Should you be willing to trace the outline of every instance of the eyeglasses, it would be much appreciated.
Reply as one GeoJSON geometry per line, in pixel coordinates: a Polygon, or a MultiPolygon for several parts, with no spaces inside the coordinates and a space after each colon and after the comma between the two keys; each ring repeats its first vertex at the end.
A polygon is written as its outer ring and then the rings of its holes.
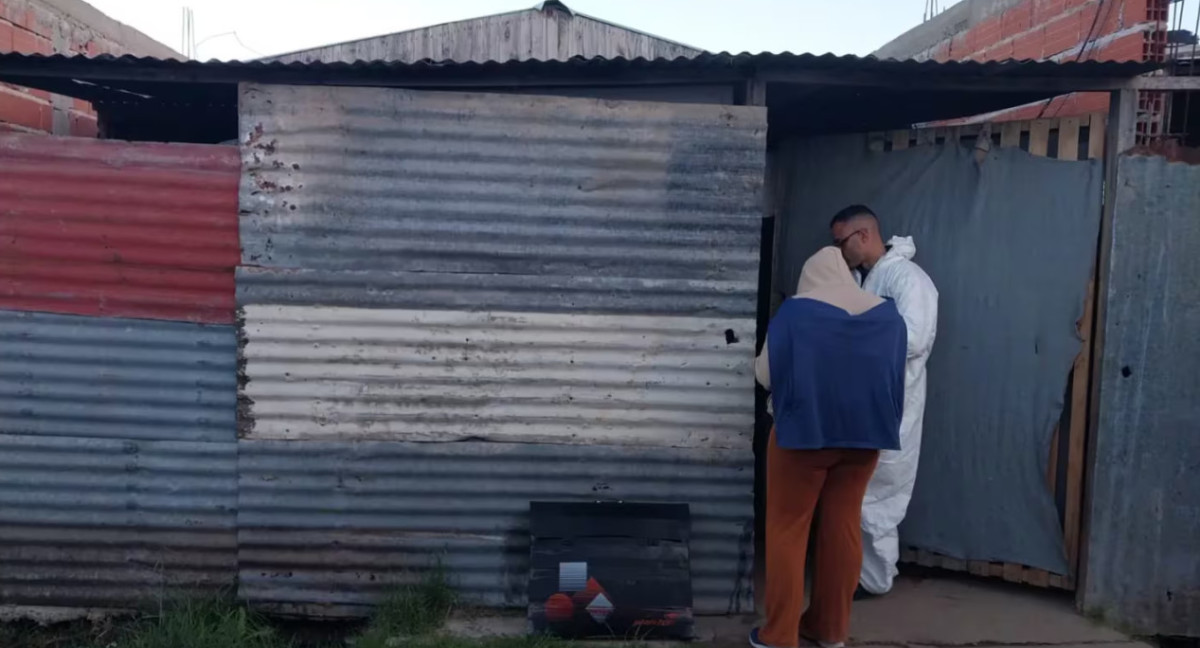
{"type": "Polygon", "coordinates": [[[839,249],[843,248],[845,244],[855,236],[866,231],[866,228],[860,228],[843,237],[839,239],[835,238],[832,244],[839,249]]]}

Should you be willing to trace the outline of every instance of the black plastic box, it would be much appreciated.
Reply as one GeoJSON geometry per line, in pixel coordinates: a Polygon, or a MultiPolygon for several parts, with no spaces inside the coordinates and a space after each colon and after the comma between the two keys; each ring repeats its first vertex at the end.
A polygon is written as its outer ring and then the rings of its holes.
{"type": "Polygon", "coordinates": [[[528,616],[532,631],[568,638],[669,639],[689,639],[693,637],[692,595],[689,552],[690,516],[688,504],[531,502],[531,566],[528,587],[528,616]]]}

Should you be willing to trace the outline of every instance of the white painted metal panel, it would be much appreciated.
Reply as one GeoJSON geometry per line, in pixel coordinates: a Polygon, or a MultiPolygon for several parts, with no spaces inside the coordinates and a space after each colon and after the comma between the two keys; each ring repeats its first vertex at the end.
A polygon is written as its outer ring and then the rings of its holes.
{"type": "Polygon", "coordinates": [[[753,426],[752,321],[680,317],[438,311],[252,305],[245,308],[245,398],[250,401],[242,436],[259,439],[488,440],[685,447],[748,448],[753,426]]]}

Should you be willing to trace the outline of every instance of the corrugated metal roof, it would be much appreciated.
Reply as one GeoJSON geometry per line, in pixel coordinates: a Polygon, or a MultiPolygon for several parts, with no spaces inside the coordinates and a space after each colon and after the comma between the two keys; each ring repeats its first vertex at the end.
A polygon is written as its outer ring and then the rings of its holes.
{"type": "Polygon", "coordinates": [[[1168,162],[1163,157],[1121,156],[1112,226],[1112,242],[1104,333],[1088,547],[1082,601],[1086,611],[1141,634],[1200,637],[1200,438],[1200,401],[1197,397],[1197,369],[1200,365],[1200,258],[1194,253],[1200,243],[1200,166],[1168,162]]]}
{"type": "Polygon", "coordinates": [[[9,605],[40,605],[82,607],[131,607],[161,599],[162,595],[190,589],[211,593],[234,586],[236,575],[236,447],[234,443],[202,443],[5,435],[0,435],[0,602],[9,605]]]}
{"type": "Polygon", "coordinates": [[[754,424],[751,350],[755,332],[753,319],[717,320],[689,317],[602,316],[520,313],[385,310],[251,305],[245,308],[244,395],[252,404],[243,421],[254,425],[242,434],[253,438],[322,439],[399,439],[431,441],[474,439],[656,446],[749,448],[754,424]],[[740,343],[730,344],[726,331],[733,331],[740,343]]]}
{"type": "Polygon", "coordinates": [[[0,54],[0,64],[11,63],[39,66],[47,70],[73,65],[97,71],[136,68],[193,73],[268,70],[305,70],[315,73],[340,70],[379,71],[458,70],[466,71],[495,70],[538,72],[546,73],[561,70],[641,68],[662,70],[707,69],[735,69],[748,72],[766,69],[791,70],[835,69],[847,71],[922,72],[963,76],[989,76],[999,74],[1038,77],[1054,76],[1061,77],[1115,77],[1132,76],[1156,69],[1162,66],[1138,62],[1077,61],[1057,62],[1009,59],[998,61],[950,61],[946,62],[884,59],[869,56],[799,53],[734,53],[722,52],[670,59],[575,57],[565,61],[549,60],[467,62],[424,60],[413,62],[391,61],[322,62],[224,61],[187,61],[146,57],[101,55],[97,57],[29,54],[0,54]]]}
{"type": "Polygon", "coordinates": [[[469,88],[503,91],[585,91],[590,87],[730,84],[742,88],[751,79],[771,82],[765,97],[772,108],[772,137],[796,133],[859,132],[907,127],[914,123],[984,113],[1075,91],[1104,91],[1120,88],[1127,78],[1157,69],[1158,64],[1105,62],[971,61],[945,63],[881,60],[865,57],[801,54],[718,54],[672,59],[575,58],[564,61],[519,61],[479,63],[425,60],[414,62],[360,61],[349,63],[188,62],[127,57],[98,59],[0,55],[0,80],[90,100],[106,114],[122,116],[113,123],[143,138],[148,114],[158,115],[169,104],[174,125],[158,136],[195,137],[197,141],[219,141],[233,137],[233,125],[225,126],[219,109],[236,106],[238,82],[299,85],[386,86],[426,89],[469,88]],[[220,122],[218,132],[196,134],[194,124],[220,122]]]}
{"type": "Polygon", "coordinates": [[[47,436],[214,441],[232,442],[236,437],[236,336],[232,326],[0,311],[0,428],[4,433],[47,436]]]}
{"type": "Polygon", "coordinates": [[[690,502],[692,514],[691,566],[696,610],[701,613],[738,613],[752,610],[753,459],[748,450],[679,450],[488,443],[423,444],[415,443],[348,443],[241,441],[239,528],[240,596],[254,604],[279,611],[327,616],[358,615],[397,584],[419,578],[421,572],[441,561],[468,601],[493,606],[524,607],[529,555],[528,510],[529,500],[690,502]]]}
{"type": "Polygon", "coordinates": [[[237,191],[240,166],[237,149],[229,146],[136,144],[38,135],[0,134],[0,235],[5,249],[0,261],[0,308],[94,315],[233,323],[234,270],[239,258],[237,231],[237,191]]]}

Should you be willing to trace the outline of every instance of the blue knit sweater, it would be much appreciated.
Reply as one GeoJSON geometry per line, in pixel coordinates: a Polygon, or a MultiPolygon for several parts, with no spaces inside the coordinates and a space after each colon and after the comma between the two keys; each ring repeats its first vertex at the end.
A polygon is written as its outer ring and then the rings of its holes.
{"type": "Polygon", "coordinates": [[[907,343],[905,323],[891,299],[857,316],[836,307],[813,299],[795,298],[786,301],[768,326],[769,363],[777,442],[781,448],[806,450],[828,448],[844,448],[898,450],[904,395],[904,375],[907,343]]]}

